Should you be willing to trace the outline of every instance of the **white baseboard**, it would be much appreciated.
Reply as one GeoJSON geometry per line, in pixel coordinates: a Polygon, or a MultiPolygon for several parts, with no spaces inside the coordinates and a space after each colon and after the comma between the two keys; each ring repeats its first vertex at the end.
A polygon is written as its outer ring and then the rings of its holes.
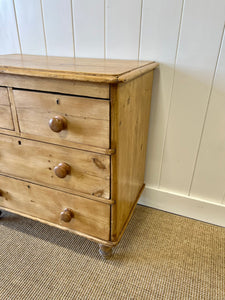
{"type": "Polygon", "coordinates": [[[225,205],[219,204],[190,197],[183,195],[157,189],[146,186],[142,194],[138,203],[144,205],[154,208],[169,212],[199,220],[221,226],[225,227],[225,205]]]}

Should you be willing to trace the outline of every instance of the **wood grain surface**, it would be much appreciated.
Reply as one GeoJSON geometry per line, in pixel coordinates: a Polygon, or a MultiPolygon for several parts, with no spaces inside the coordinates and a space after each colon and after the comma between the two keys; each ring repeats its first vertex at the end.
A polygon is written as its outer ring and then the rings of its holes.
{"type": "Polygon", "coordinates": [[[0,134],[1,143],[0,144],[0,168],[1,172],[13,176],[29,180],[56,188],[57,189],[65,189],[73,193],[77,191],[108,199],[110,196],[110,160],[109,156],[102,155],[95,153],[68,148],[34,141],[0,134]],[[65,178],[58,178],[54,172],[54,168],[60,163],[66,163],[71,166],[71,174],[66,176],[65,178]],[[100,163],[103,167],[98,167],[100,163]]]}
{"type": "Polygon", "coordinates": [[[41,136],[49,138],[49,141],[57,139],[59,143],[63,143],[64,140],[103,148],[109,148],[109,101],[79,97],[73,97],[47,93],[41,93],[17,90],[13,90],[14,98],[21,132],[37,136],[41,136]],[[49,127],[49,121],[56,116],[61,116],[66,119],[67,127],[60,132],[53,132],[49,127]]]}
{"type": "Polygon", "coordinates": [[[9,99],[7,88],[0,87],[0,127],[6,129],[13,130],[14,128],[11,111],[9,99]]]}
{"type": "Polygon", "coordinates": [[[111,237],[113,241],[117,240],[136,202],[144,183],[145,165],[145,161],[147,146],[147,138],[149,122],[149,118],[151,94],[152,89],[153,71],[127,83],[122,83],[111,88],[112,106],[111,139],[112,147],[116,146],[116,154],[112,156],[112,180],[111,190],[112,198],[117,202],[112,207],[112,226],[111,237]]]}
{"type": "Polygon", "coordinates": [[[149,69],[149,64],[151,69],[153,69],[158,65],[150,61],[120,60],[113,60],[77,58],[41,56],[23,55],[2,55],[0,58],[0,73],[19,75],[64,79],[72,80],[87,81],[111,83],[120,81],[120,76],[130,72],[141,67],[145,67],[149,69]]]}
{"type": "Polygon", "coordinates": [[[0,207],[12,210],[15,212],[20,212],[39,219],[40,221],[44,220],[50,222],[50,225],[57,225],[84,233],[107,240],[109,239],[110,221],[110,205],[98,202],[81,197],[53,190],[48,188],[22,181],[0,175],[0,187],[1,191],[0,202],[0,207]],[[63,212],[65,208],[69,208],[73,210],[74,216],[69,223],[61,220],[60,215],[63,212]]]}

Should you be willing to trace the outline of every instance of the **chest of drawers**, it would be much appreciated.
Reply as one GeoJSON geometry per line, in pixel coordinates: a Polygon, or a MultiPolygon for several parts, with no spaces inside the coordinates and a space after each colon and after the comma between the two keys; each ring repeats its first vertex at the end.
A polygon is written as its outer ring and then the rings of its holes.
{"type": "Polygon", "coordinates": [[[153,75],[153,71],[157,64],[153,62],[89,59],[80,59],[22,55],[0,55],[0,208],[83,236],[99,244],[102,257],[110,257],[112,248],[119,242],[128,223],[144,186],[145,161],[153,75]]]}

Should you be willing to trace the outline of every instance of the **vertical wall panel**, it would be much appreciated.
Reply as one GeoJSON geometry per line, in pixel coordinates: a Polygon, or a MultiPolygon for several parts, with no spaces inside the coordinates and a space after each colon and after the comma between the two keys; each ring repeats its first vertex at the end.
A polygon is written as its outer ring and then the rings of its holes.
{"type": "Polygon", "coordinates": [[[75,39],[75,51],[76,57],[85,57],[104,58],[104,0],[95,0],[97,1],[89,0],[73,0],[74,27],[75,39]]]}
{"type": "Polygon", "coordinates": [[[16,24],[14,11],[13,2],[12,0],[1,0],[0,3],[0,54],[20,53],[20,49],[18,37],[16,24]]]}
{"type": "Polygon", "coordinates": [[[21,44],[22,52],[24,54],[35,54],[44,55],[46,54],[45,47],[43,28],[41,10],[40,4],[40,0],[34,0],[30,1],[24,0],[15,0],[15,5],[18,25],[21,44]]]}
{"type": "Polygon", "coordinates": [[[209,95],[223,29],[224,21],[225,3],[223,0],[211,1],[200,0],[198,1],[191,0],[185,1],[183,21],[181,28],[180,44],[179,44],[171,105],[170,115],[164,153],[162,169],[160,186],[164,188],[173,190],[177,192],[187,194],[189,189],[193,172],[200,137],[207,106],[209,95]]]}
{"type": "Polygon", "coordinates": [[[47,54],[54,56],[67,56],[74,57],[73,32],[72,20],[71,1],[69,0],[42,0],[43,6],[44,21],[45,27],[47,47],[47,54]]]}
{"type": "Polygon", "coordinates": [[[141,8],[141,0],[135,0],[131,1],[127,0],[106,0],[106,58],[132,59],[138,59],[139,39],[140,28],[141,8]]]}
{"type": "Polygon", "coordinates": [[[143,4],[143,8],[140,55],[140,59],[145,60],[157,60],[160,64],[159,68],[155,70],[152,97],[149,136],[148,141],[147,164],[145,180],[147,184],[153,187],[158,187],[160,174],[160,170],[162,158],[164,138],[166,133],[166,125],[168,117],[171,91],[174,73],[174,67],[176,52],[178,35],[182,10],[182,6],[183,0],[173,0],[169,1],[165,0],[160,0],[156,1],[152,0],[144,0],[143,4]]]}
{"type": "Polygon", "coordinates": [[[218,61],[218,67],[215,76],[214,86],[213,87],[206,120],[200,149],[191,191],[191,196],[201,198],[220,203],[222,202],[224,196],[225,186],[225,42],[223,38],[223,42],[221,50],[221,54],[218,61]]]}

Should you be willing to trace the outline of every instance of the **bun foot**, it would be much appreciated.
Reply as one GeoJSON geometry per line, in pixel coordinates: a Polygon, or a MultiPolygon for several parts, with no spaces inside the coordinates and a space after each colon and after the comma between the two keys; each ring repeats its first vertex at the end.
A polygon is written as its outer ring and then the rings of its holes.
{"type": "Polygon", "coordinates": [[[99,244],[99,252],[102,258],[107,259],[111,257],[112,255],[112,247],[103,245],[101,244],[99,244]]]}

